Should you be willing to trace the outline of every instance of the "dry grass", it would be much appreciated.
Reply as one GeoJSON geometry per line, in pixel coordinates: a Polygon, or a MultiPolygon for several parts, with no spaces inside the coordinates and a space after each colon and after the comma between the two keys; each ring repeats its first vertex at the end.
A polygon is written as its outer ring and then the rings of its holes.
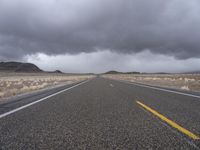
{"type": "Polygon", "coordinates": [[[74,75],[54,74],[21,74],[23,73],[17,74],[10,73],[6,74],[2,73],[0,75],[0,99],[9,97],[24,93],[46,88],[61,85],[73,83],[80,81],[82,81],[93,77],[94,76],[86,75],[74,75]]]}
{"type": "Polygon", "coordinates": [[[188,91],[195,91],[200,92],[200,74],[140,74],[136,75],[132,74],[120,74],[114,75],[104,75],[104,77],[120,80],[122,80],[134,82],[146,84],[156,86],[165,87],[169,88],[180,89],[188,91]]]}

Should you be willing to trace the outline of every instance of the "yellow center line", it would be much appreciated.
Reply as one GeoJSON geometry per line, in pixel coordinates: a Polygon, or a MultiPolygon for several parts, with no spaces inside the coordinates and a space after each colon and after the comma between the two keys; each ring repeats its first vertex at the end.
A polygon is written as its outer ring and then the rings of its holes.
{"type": "Polygon", "coordinates": [[[144,104],[139,101],[137,101],[135,102],[144,108],[149,111],[156,116],[170,125],[186,135],[195,140],[199,140],[200,139],[199,137],[188,130],[182,127],[176,123],[164,116],[158,112],[156,111],[144,104]]]}

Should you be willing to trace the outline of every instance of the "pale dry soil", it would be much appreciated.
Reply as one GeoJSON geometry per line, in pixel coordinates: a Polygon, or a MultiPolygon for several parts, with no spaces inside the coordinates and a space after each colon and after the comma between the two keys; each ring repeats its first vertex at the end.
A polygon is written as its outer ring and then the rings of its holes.
{"type": "Polygon", "coordinates": [[[191,91],[200,92],[200,74],[112,74],[108,75],[103,75],[103,77],[120,80],[132,82],[135,82],[150,85],[164,87],[168,88],[177,89],[188,91],[191,91]]]}
{"type": "Polygon", "coordinates": [[[83,81],[93,77],[92,75],[69,75],[65,74],[39,73],[0,73],[0,101],[17,95],[26,93],[42,89],[46,88],[50,88],[63,85],[71,84],[77,82],[83,81]]]}

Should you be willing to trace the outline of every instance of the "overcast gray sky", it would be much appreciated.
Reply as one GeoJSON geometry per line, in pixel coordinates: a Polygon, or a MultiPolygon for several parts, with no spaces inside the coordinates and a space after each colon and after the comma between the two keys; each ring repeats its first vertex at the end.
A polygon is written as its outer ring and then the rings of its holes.
{"type": "Polygon", "coordinates": [[[0,61],[25,61],[32,62],[45,70],[51,70],[60,69],[66,72],[103,72],[108,70],[131,71],[154,72],[176,72],[200,70],[200,0],[169,0],[165,1],[161,0],[0,0],[0,61]]]}

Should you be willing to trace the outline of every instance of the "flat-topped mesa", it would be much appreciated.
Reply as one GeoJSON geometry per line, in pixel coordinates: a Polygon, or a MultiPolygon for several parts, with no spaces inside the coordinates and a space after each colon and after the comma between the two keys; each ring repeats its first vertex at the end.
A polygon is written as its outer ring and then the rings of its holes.
{"type": "Polygon", "coordinates": [[[25,72],[30,73],[34,72],[32,73],[37,72],[43,72],[43,70],[42,70],[38,67],[35,65],[31,63],[27,63],[15,62],[0,62],[0,72],[25,72]]]}

